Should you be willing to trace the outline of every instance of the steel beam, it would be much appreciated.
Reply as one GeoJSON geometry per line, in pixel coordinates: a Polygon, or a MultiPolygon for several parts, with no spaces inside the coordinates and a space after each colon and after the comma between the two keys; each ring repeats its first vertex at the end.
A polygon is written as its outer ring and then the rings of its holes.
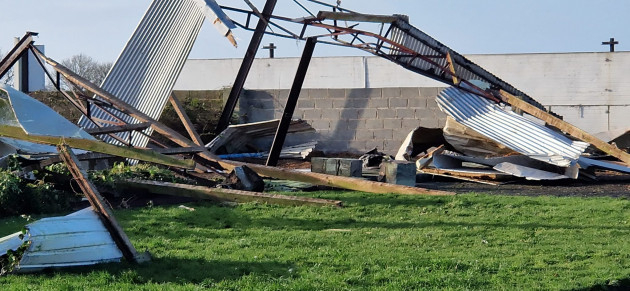
{"type": "Polygon", "coordinates": [[[38,33],[32,32],[26,32],[25,36],[20,39],[20,40],[14,47],[5,57],[0,63],[0,80],[23,54],[27,52],[30,45],[34,42],[32,37],[38,35],[38,33]]]}
{"type": "Polygon", "coordinates": [[[272,13],[275,7],[277,0],[267,0],[262,12],[263,18],[259,19],[258,23],[251,40],[232,88],[215,130],[215,134],[219,134],[228,127],[237,102],[241,93],[250,70],[263,37],[272,13]]]}
{"type": "Polygon", "coordinates": [[[317,40],[318,39],[312,37],[307,39],[299,65],[285,106],[284,111],[277,129],[266,164],[268,166],[276,166],[279,158],[294,111],[296,107],[299,96],[312,56],[317,40]]]}

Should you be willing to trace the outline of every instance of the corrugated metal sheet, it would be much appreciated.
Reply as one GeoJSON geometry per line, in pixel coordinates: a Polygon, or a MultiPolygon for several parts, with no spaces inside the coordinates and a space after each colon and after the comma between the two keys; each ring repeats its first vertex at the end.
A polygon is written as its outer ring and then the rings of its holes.
{"type": "MultiPolygon", "coordinates": [[[[392,24],[390,39],[395,42],[403,45],[413,50],[420,55],[429,57],[434,56],[442,56],[449,52],[453,60],[455,70],[460,78],[468,81],[477,80],[483,81],[496,86],[516,96],[520,96],[525,101],[541,109],[544,109],[543,105],[514,87],[471,61],[410,24],[401,18],[392,24]]],[[[447,83],[452,83],[452,79],[447,75],[439,77],[436,73],[442,71],[437,66],[416,57],[399,51],[393,50],[389,56],[404,67],[417,72],[447,83]],[[426,71],[430,73],[422,73],[426,71]]],[[[443,67],[447,67],[447,62],[445,58],[440,57],[431,59],[443,67]]]]}
{"type": "Polygon", "coordinates": [[[4,247],[0,251],[5,252],[9,249],[16,249],[25,242],[29,241],[30,245],[23,255],[15,271],[20,272],[29,272],[51,267],[63,267],[95,264],[100,263],[120,261],[122,254],[111,237],[109,233],[96,214],[91,208],[87,208],[66,216],[45,218],[32,223],[25,226],[26,231],[23,238],[19,239],[20,232],[0,239],[0,246],[4,247]]]}
{"type": "Polygon", "coordinates": [[[562,167],[567,167],[576,161],[589,144],[584,142],[574,141],[546,127],[535,123],[513,112],[505,110],[494,103],[486,99],[454,87],[449,87],[441,92],[436,99],[441,110],[459,122],[485,136],[516,151],[529,157],[562,167]]]}
{"type": "MultiPolygon", "coordinates": [[[[219,30],[225,35],[233,25],[221,11],[213,0],[154,0],[151,4],[144,16],[103,83],[101,87],[154,119],[159,119],[173,87],[190,52],[202,25],[206,14],[212,16],[212,11],[219,11],[219,18],[209,19],[217,26],[225,28],[219,30]],[[206,6],[212,3],[216,6],[206,6]]],[[[114,121],[116,120],[100,109],[92,107],[93,116],[102,119],[114,121]]],[[[146,146],[149,137],[137,135],[133,137],[132,144],[141,147],[146,146]]],[[[82,127],[91,128],[97,127],[83,116],[78,122],[82,127]]],[[[121,115],[120,118],[129,123],[139,123],[133,117],[121,115]]],[[[120,143],[110,137],[105,136],[105,141],[116,144],[120,143]]],[[[152,130],[148,129],[145,133],[150,134],[152,130]]],[[[126,134],[121,134],[127,140],[126,134]]]]}

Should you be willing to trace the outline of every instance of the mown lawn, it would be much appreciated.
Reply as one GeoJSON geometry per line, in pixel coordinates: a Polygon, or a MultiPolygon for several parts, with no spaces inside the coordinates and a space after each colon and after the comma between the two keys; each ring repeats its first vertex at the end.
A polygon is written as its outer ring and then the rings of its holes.
{"type": "MultiPolygon", "coordinates": [[[[410,289],[509,289],[599,289],[627,285],[630,280],[630,202],[624,199],[602,198],[515,197],[472,194],[444,197],[377,195],[352,192],[315,192],[298,195],[342,200],[346,202],[346,208],[296,207],[276,206],[250,203],[231,207],[200,203],[187,205],[197,209],[192,212],[174,206],[154,207],[117,211],[117,216],[138,250],[148,249],[154,256],[153,262],[143,265],[117,264],[25,275],[11,275],[0,278],[2,290],[87,289],[141,289],[157,290],[214,288],[240,290],[296,290],[369,289],[391,290],[410,289]]],[[[11,232],[17,225],[14,220],[0,220],[0,236],[11,232]]]]}

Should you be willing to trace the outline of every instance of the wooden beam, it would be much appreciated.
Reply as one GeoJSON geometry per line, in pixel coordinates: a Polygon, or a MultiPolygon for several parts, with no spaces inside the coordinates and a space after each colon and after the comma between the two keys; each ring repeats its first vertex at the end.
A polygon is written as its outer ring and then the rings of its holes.
{"type": "Polygon", "coordinates": [[[421,170],[422,173],[428,174],[436,176],[446,177],[460,180],[465,181],[478,183],[491,185],[495,185],[495,186],[504,184],[504,182],[500,182],[492,180],[487,180],[479,176],[471,175],[466,175],[460,172],[445,170],[426,168],[421,170]]]}
{"type": "Polygon", "coordinates": [[[552,115],[530,104],[503,90],[500,90],[499,93],[502,100],[512,106],[522,110],[527,113],[546,122],[548,124],[558,129],[579,140],[590,143],[598,149],[624,162],[626,166],[630,166],[630,154],[629,154],[613,145],[607,143],[567,122],[555,117],[552,115]]]}
{"type": "Polygon", "coordinates": [[[116,126],[112,126],[97,128],[83,129],[88,133],[92,135],[96,135],[114,133],[130,131],[134,130],[137,131],[144,130],[152,125],[148,122],[145,122],[136,124],[131,124],[116,126]]]}
{"type": "Polygon", "coordinates": [[[395,194],[418,195],[453,195],[456,193],[443,191],[426,189],[422,188],[399,185],[370,181],[358,178],[347,177],[308,172],[302,172],[281,168],[223,160],[220,164],[229,164],[235,167],[245,165],[249,167],[260,175],[272,177],[285,180],[291,180],[320,185],[347,189],[372,193],[381,194],[395,194]]]}
{"type": "Polygon", "coordinates": [[[454,85],[458,85],[459,84],[459,80],[456,74],[454,63],[450,54],[450,52],[447,52],[446,55],[446,59],[448,66],[450,72],[452,77],[453,83],[454,85]]]}
{"type": "MultiPolygon", "coordinates": [[[[122,112],[143,122],[149,122],[155,131],[181,146],[188,147],[194,147],[198,145],[172,129],[154,119],[137,109],[84,78],[73,72],[64,66],[49,58],[35,48],[33,47],[37,55],[44,60],[54,69],[63,75],[66,79],[79,85],[110,103],[122,112]]],[[[207,151],[205,151],[198,154],[203,158],[210,161],[221,160],[217,156],[207,151]]]]}
{"type": "Polygon", "coordinates": [[[199,135],[194,128],[194,126],[181,103],[175,96],[171,94],[169,99],[174,109],[188,133],[191,138],[197,145],[202,146],[204,145],[199,135]]]}
{"type": "Polygon", "coordinates": [[[172,195],[217,201],[222,202],[226,201],[242,203],[247,202],[257,202],[273,204],[301,206],[302,205],[327,206],[334,206],[341,207],[343,201],[313,198],[283,195],[269,194],[229,189],[215,188],[200,186],[153,181],[126,180],[118,183],[117,187],[129,188],[131,190],[144,190],[154,194],[172,195]]]}
{"type": "Polygon", "coordinates": [[[145,260],[145,258],[139,256],[133,245],[117,221],[110,206],[100,194],[94,185],[88,178],[87,172],[79,166],[79,161],[67,144],[57,146],[60,155],[74,178],[77,182],[90,203],[92,207],[108,230],[113,239],[127,261],[137,263],[145,260]]]}
{"type": "Polygon", "coordinates": [[[79,138],[61,137],[26,134],[22,128],[18,127],[4,125],[0,125],[0,136],[3,136],[41,144],[57,145],[63,142],[74,148],[82,149],[121,157],[134,159],[170,166],[181,168],[191,169],[195,167],[195,162],[191,160],[182,160],[160,154],[150,150],[145,150],[127,147],[123,147],[110,144],[101,141],[91,140],[79,138]]]}
{"type": "Polygon", "coordinates": [[[420,158],[416,164],[417,166],[417,170],[421,170],[425,168],[432,162],[433,158],[434,155],[441,154],[444,150],[444,145],[440,145],[439,147],[435,148],[420,158]]]}

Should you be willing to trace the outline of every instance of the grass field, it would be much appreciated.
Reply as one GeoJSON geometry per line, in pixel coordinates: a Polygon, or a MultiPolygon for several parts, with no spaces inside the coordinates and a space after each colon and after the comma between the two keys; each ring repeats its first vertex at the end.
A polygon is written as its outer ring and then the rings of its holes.
{"type": "MultiPolygon", "coordinates": [[[[240,290],[286,290],[378,289],[383,290],[416,289],[509,289],[611,289],[628,287],[630,275],[630,201],[623,199],[601,198],[514,197],[473,194],[444,197],[377,195],[352,192],[313,192],[298,195],[342,200],[346,202],[346,208],[288,207],[249,203],[231,207],[222,207],[206,203],[186,204],[197,209],[191,212],[174,206],[154,207],[116,211],[117,216],[138,250],[148,249],[154,256],[153,262],[144,265],[116,264],[24,275],[11,275],[0,278],[2,290],[88,289],[103,288],[112,289],[157,290],[214,288],[240,290]]],[[[16,230],[24,218],[0,220],[0,236],[16,230]]]]}

